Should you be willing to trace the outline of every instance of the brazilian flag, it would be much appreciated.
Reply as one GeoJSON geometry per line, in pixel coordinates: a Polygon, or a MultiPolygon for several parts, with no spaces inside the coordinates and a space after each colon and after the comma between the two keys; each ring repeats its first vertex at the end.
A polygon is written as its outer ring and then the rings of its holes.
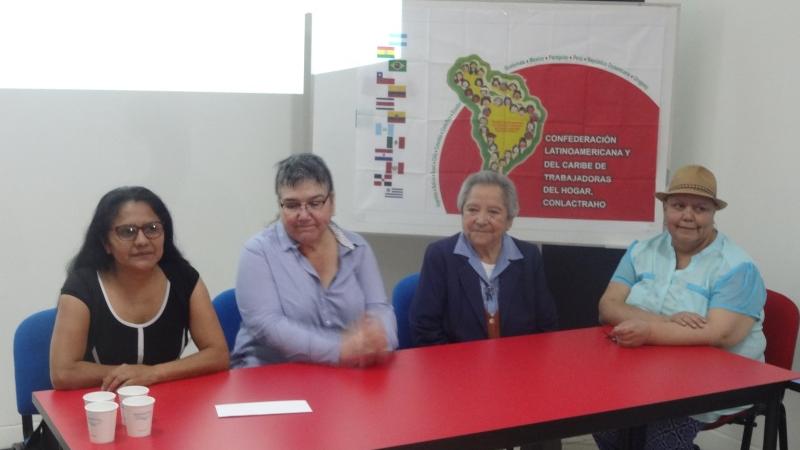
{"type": "Polygon", "coordinates": [[[388,70],[392,72],[406,72],[407,65],[407,61],[402,59],[395,59],[388,62],[388,70]]]}

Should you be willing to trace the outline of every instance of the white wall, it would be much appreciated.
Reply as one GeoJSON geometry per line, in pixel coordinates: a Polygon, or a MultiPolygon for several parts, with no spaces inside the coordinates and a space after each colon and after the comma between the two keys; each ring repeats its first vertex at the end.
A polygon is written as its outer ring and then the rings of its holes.
{"type": "MultiPolygon", "coordinates": [[[[292,151],[303,150],[306,142],[302,99],[297,96],[28,91],[0,91],[0,250],[0,343],[0,374],[0,447],[5,447],[21,437],[15,406],[11,352],[13,329],[24,316],[54,304],[66,263],[76,249],[98,197],[113,186],[131,183],[146,184],[164,197],[174,216],[179,244],[199,270],[214,294],[232,285],[240,243],[277,213],[271,187],[274,163],[292,151]]],[[[800,86],[796,81],[800,68],[796,55],[800,50],[800,4],[787,0],[756,2],[745,0],[682,0],[674,104],[672,168],[694,162],[711,166],[720,180],[720,195],[731,204],[717,216],[719,228],[745,247],[758,262],[768,286],[800,301],[794,258],[800,251],[797,168],[800,158],[795,137],[800,86]]],[[[381,264],[388,291],[401,276],[418,269],[427,238],[369,235],[381,264]]],[[[711,432],[701,439],[705,449],[733,448],[727,437],[711,432]]],[[[787,393],[790,424],[800,417],[798,394],[787,393]]],[[[800,446],[800,431],[790,427],[790,442],[800,446]]],[[[741,428],[721,431],[738,439],[741,428]]]]}

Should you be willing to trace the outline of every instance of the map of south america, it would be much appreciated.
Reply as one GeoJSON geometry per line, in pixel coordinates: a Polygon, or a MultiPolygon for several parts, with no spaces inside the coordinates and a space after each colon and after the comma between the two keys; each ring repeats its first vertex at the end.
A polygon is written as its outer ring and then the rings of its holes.
{"type": "Polygon", "coordinates": [[[542,139],[542,130],[547,118],[547,112],[539,99],[531,94],[524,79],[516,74],[508,74],[493,70],[491,66],[477,55],[470,55],[457,59],[447,72],[448,84],[457,94],[460,100],[470,110],[471,134],[478,146],[482,162],[482,169],[500,172],[507,175],[532,155],[542,139]]]}

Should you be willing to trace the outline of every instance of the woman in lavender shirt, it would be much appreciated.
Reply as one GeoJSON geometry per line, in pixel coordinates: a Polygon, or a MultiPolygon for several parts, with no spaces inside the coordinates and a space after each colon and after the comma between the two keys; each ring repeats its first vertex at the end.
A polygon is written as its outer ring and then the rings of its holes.
{"type": "Polygon", "coordinates": [[[375,256],[368,244],[361,236],[341,229],[332,220],[335,199],[331,175],[323,160],[315,155],[306,153],[293,155],[278,164],[275,187],[281,210],[280,218],[248,241],[241,254],[236,285],[237,302],[243,321],[231,359],[233,367],[245,367],[289,361],[298,361],[350,366],[368,366],[379,362],[397,346],[396,321],[392,307],[387,299],[375,256]]]}

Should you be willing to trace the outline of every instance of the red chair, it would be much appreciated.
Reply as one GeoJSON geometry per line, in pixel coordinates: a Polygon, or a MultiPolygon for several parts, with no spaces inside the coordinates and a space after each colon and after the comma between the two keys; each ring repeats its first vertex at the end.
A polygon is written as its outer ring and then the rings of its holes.
{"type": "MultiPolygon", "coordinates": [[[[763,331],[767,342],[765,353],[765,361],[770,364],[791,370],[798,336],[798,328],[800,324],[800,312],[794,302],[782,294],[768,289],[764,313],[763,331]]],[[[715,422],[706,426],[704,430],[714,429],[726,424],[737,423],[745,426],[742,437],[741,450],[749,450],[756,416],[765,414],[765,405],[755,405],[752,407],[739,413],[722,417],[715,422]]],[[[782,402],[779,408],[778,426],[779,446],[780,450],[788,450],[786,410],[782,402]]]]}

